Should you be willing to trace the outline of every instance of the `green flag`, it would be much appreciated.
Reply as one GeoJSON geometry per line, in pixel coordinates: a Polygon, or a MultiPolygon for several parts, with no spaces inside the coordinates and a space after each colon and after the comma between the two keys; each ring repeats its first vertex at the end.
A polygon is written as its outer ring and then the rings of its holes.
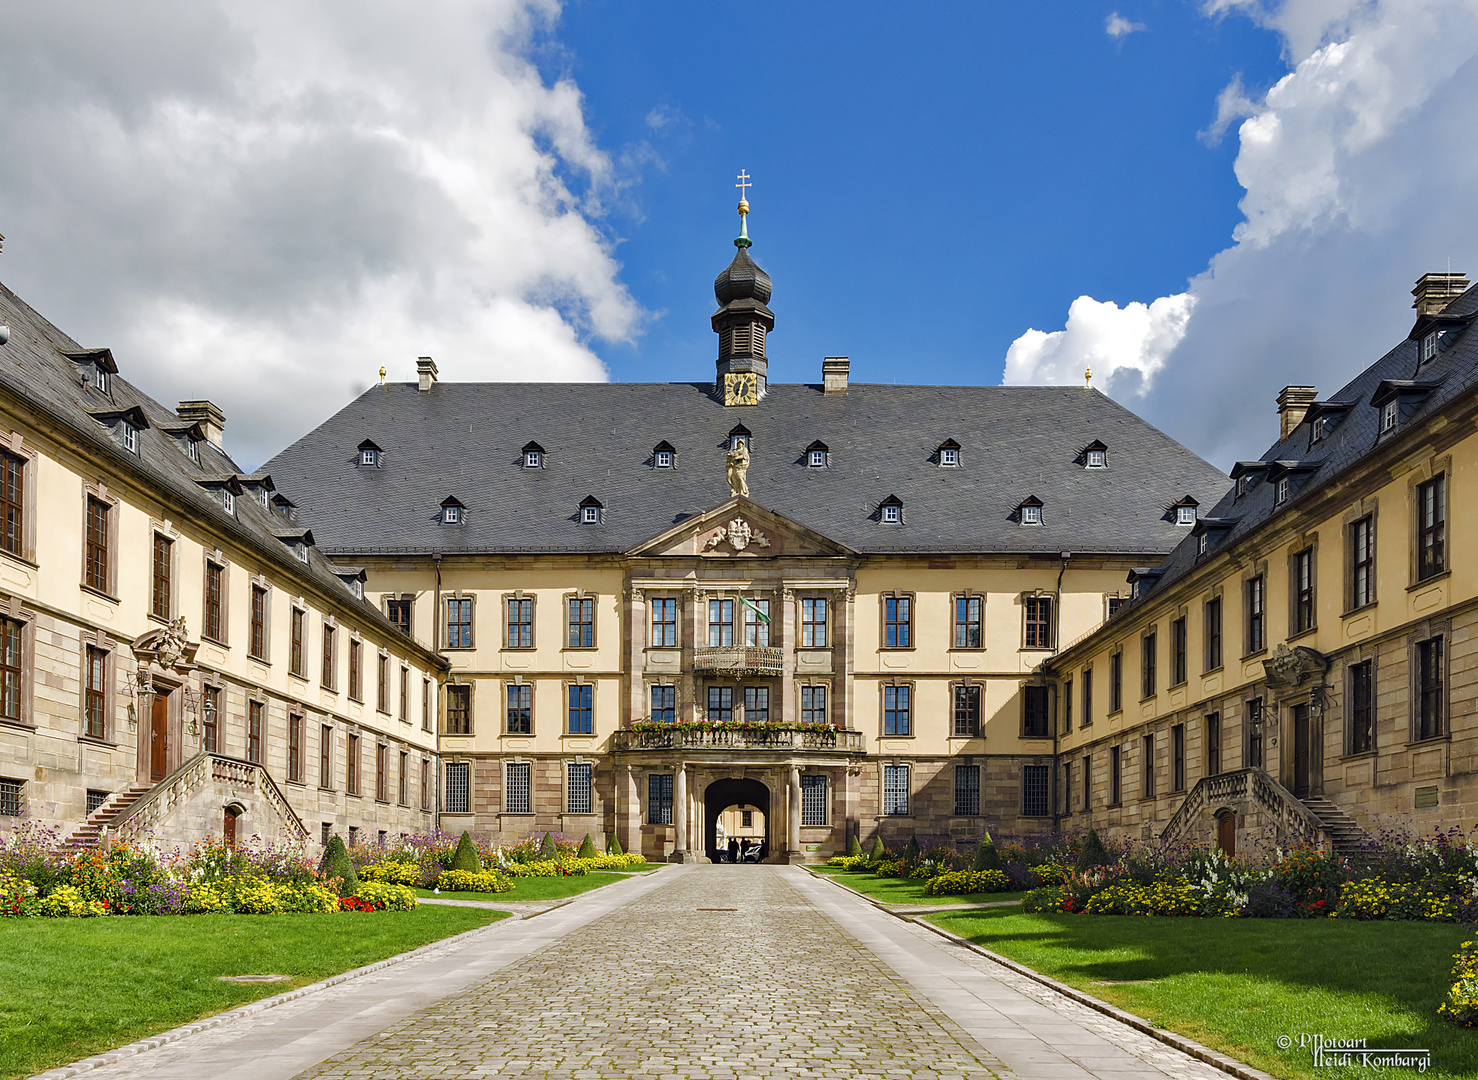
{"type": "Polygon", "coordinates": [[[752,602],[741,595],[738,598],[740,603],[752,610],[763,623],[770,624],[770,616],[752,602]]]}

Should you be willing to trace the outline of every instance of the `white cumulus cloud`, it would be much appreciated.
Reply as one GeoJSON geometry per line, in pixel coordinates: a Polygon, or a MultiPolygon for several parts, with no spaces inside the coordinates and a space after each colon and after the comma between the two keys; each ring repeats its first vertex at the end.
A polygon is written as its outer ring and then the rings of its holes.
{"type": "Polygon", "coordinates": [[[1134,22],[1115,11],[1108,16],[1105,23],[1105,31],[1110,37],[1121,39],[1132,33],[1147,29],[1144,24],[1134,22]]]}
{"type": "Polygon", "coordinates": [[[1153,379],[1184,334],[1195,300],[1187,293],[1157,299],[1149,305],[1134,301],[1121,308],[1112,302],[1101,302],[1085,295],[1079,297],[1071,304],[1065,329],[1051,333],[1030,329],[1014,341],[1007,352],[1005,376],[1006,383],[1077,384],[1084,380],[1085,370],[1091,368],[1095,385],[1121,396],[1142,394],[1152,385],[1153,379]]]}
{"type": "Polygon", "coordinates": [[[644,314],[624,287],[601,221],[604,203],[620,196],[623,168],[596,145],[585,122],[581,93],[570,80],[543,78],[529,58],[560,12],[555,0],[454,0],[408,9],[390,0],[255,0],[142,0],[125,8],[55,0],[44,4],[7,4],[5,62],[0,67],[0,144],[9,148],[0,176],[6,282],[85,345],[112,345],[125,375],[163,399],[211,397],[225,408],[228,445],[250,466],[321,420],[388,367],[391,379],[413,379],[415,356],[432,354],[448,379],[600,379],[606,375],[591,342],[631,340],[640,330],[644,314]]]}

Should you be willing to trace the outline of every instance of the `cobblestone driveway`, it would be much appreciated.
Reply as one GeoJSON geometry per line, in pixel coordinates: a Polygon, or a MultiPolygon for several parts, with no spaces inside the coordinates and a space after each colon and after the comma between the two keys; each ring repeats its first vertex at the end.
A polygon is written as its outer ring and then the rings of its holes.
{"type": "Polygon", "coordinates": [[[717,867],[687,873],[647,897],[565,936],[471,989],[392,1024],[375,1035],[299,1075],[303,1078],[454,1080],[490,1077],[591,1078],[650,1076],[731,1080],[794,1077],[952,1078],[1013,1076],[952,1021],[767,867],[717,867]]]}

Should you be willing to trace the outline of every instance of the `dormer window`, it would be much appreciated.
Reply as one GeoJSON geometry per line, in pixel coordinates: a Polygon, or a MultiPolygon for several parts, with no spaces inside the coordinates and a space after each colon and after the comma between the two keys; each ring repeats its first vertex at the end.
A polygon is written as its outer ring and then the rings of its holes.
{"type": "Polygon", "coordinates": [[[1236,496],[1239,497],[1245,495],[1248,487],[1248,478],[1245,474],[1237,478],[1236,483],[1236,496]]]}
{"type": "Polygon", "coordinates": [[[895,496],[890,495],[879,504],[879,521],[884,524],[902,524],[902,514],[903,506],[902,501],[895,496]]]}
{"type": "Polygon", "coordinates": [[[235,511],[235,498],[233,493],[228,490],[222,490],[222,496],[223,508],[228,515],[234,515],[235,511]]]}
{"type": "Polygon", "coordinates": [[[120,424],[120,432],[124,448],[130,452],[138,453],[138,432],[136,426],[124,419],[120,424]]]}
{"type": "Polygon", "coordinates": [[[464,517],[464,507],[456,497],[448,497],[441,505],[440,522],[445,525],[459,525],[463,523],[464,517]]]}
{"type": "Polygon", "coordinates": [[[376,468],[380,467],[381,450],[374,442],[366,441],[358,446],[358,466],[364,468],[376,468]]]}
{"type": "Polygon", "coordinates": [[[806,464],[809,469],[821,469],[826,467],[828,458],[828,446],[820,441],[815,441],[806,448],[806,464]]]}
{"type": "Polygon", "coordinates": [[[752,449],[751,443],[752,433],[742,424],[734,427],[728,434],[728,451],[736,450],[742,443],[747,449],[752,449]]]}
{"type": "Polygon", "coordinates": [[[1083,448],[1081,452],[1081,459],[1085,468],[1094,469],[1102,469],[1107,467],[1107,447],[1103,442],[1095,440],[1083,448]]]}
{"type": "Polygon", "coordinates": [[[671,451],[662,450],[655,453],[655,464],[657,468],[671,468],[673,465],[673,456],[671,451]]]}
{"type": "Polygon", "coordinates": [[[1286,502],[1289,497],[1291,489],[1290,477],[1285,476],[1278,479],[1276,486],[1275,499],[1277,505],[1286,502]]]}
{"type": "Polygon", "coordinates": [[[198,440],[192,437],[186,437],[184,444],[185,452],[192,462],[199,464],[199,457],[198,440]]]}
{"type": "Polygon", "coordinates": [[[1044,503],[1034,496],[1029,498],[1019,505],[1016,512],[1019,524],[1025,526],[1040,526],[1043,522],[1042,508],[1044,503]]]}
{"type": "Polygon", "coordinates": [[[309,562],[309,544],[300,541],[294,545],[294,553],[298,560],[305,564],[309,562]]]}
{"type": "Polygon", "coordinates": [[[1384,433],[1392,430],[1396,427],[1399,416],[1399,398],[1393,398],[1382,405],[1380,417],[1380,432],[1384,433]]]}
{"type": "Polygon", "coordinates": [[[593,496],[589,496],[580,503],[579,510],[580,514],[579,521],[585,525],[598,525],[602,522],[603,504],[593,496]]]}
{"type": "Polygon", "coordinates": [[[1421,344],[1421,363],[1425,364],[1436,357],[1438,352],[1439,332],[1434,330],[1423,337],[1421,344]]]}
{"type": "Polygon", "coordinates": [[[1322,415],[1315,418],[1311,427],[1311,441],[1319,441],[1323,439],[1326,432],[1327,418],[1322,415]]]}
{"type": "Polygon", "coordinates": [[[258,501],[264,509],[269,509],[269,491],[264,485],[257,490],[258,501]]]}
{"type": "Polygon", "coordinates": [[[1203,531],[1198,538],[1197,543],[1197,547],[1198,555],[1203,556],[1207,553],[1209,545],[1209,534],[1203,531]]]}
{"type": "Polygon", "coordinates": [[[660,469],[671,469],[675,467],[675,450],[670,443],[663,441],[653,448],[653,466],[660,469]]]}
{"type": "Polygon", "coordinates": [[[937,459],[939,467],[957,468],[960,463],[960,445],[952,439],[948,439],[937,448],[937,459]]]}
{"type": "Polygon", "coordinates": [[[1182,526],[1193,526],[1196,521],[1196,507],[1186,505],[1176,506],[1176,524],[1182,526]]]}
{"type": "Polygon", "coordinates": [[[539,444],[531,442],[522,449],[522,457],[523,467],[527,469],[538,469],[543,467],[545,454],[544,450],[539,444]]]}
{"type": "Polygon", "coordinates": [[[109,394],[109,372],[104,368],[100,366],[94,369],[93,378],[94,384],[98,391],[106,395],[109,394]]]}

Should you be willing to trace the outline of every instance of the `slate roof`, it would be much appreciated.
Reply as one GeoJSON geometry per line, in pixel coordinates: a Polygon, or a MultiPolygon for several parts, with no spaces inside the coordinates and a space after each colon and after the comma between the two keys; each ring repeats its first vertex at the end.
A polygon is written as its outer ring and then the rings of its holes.
{"type": "MultiPolygon", "coordinates": [[[[1451,301],[1439,316],[1420,316],[1411,335],[1335,393],[1316,401],[1309,416],[1325,415],[1330,426],[1320,440],[1312,440],[1312,418],[1306,418],[1294,431],[1268,448],[1258,462],[1240,461],[1233,472],[1257,475],[1259,465],[1267,466],[1262,477],[1249,484],[1247,492],[1239,498],[1233,484],[1203,516],[1207,519],[1226,519],[1232,526],[1214,531],[1207,556],[1199,557],[1194,539],[1183,541],[1159,566],[1160,575],[1145,599],[1164,592],[1205,558],[1265,526],[1340,477],[1360,467],[1365,460],[1459,398],[1472,393],[1478,381],[1478,334],[1469,329],[1478,312],[1478,285],[1451,301]],[[1403,410],[1397,428],[1382,435],[1379,430],[1382,390],[1393,385],[1417,389],[1419,400],[1403,410]],[[1420,341],[1432,328],[1442,330],[1437,356],[1421,365],[1420,341]],[[1295,486],[1284,504],[1276,505],[1276,482],[1267,477],[1287,473],[1295,486]]],[[[1120,607],[1117,618],[1139,606],[1133,603],[1120,607]]]]}
{"type": "MultiPolygon", "coordinates": [[[[0,324],[10,325],[10,340],[0,348],[0,387],[71,430],[76,441],[112,461],[119,474],[131,475],[144,487],[187,506],[196,518],[209,521],[291,577],[308,578],[343,606],[391,635],[402,636],[374,605],[353,595],[321,552],[310,549],[308,564],[301,563],[280,538],[300,539],[306,531],[279,512],[265,508],[256,500],[256,490],[273,488],[273,479],[262,472],[246,475],[224,451],[203,439],[197,443],[198,463],[188,457],[182,435],[196,428],[113,372],[117,369],[108,350],[85,350],[4,286],[0,283],[0,324]],[[139,424],[136,454],[124,448],[113,424],[122,415],[139,424]],[[100,356],[109,373],[107,394],[81,375],[91,373],[100,356]],[[218,492],[222,485],[238,489],[234,516],[226,513],[218,492]]],[[[431,660],[440,659],[409,640],[406,645],[431,660]]]]}
{"type": "Polygon", "coordinates": [[[1098,391],[1069,387],[955,387],[852,384],[844,395],[824,395],[819,385],[775,385],[756,407],[726,408],[712,397],[710,383],[634,384],[443,383],[419,393],[413,383],[374,387],[263,466],[293,499],[325,550],[345,554],[440,552],[449,553],[622,552],[730,498],[724,468],[728,433],[738,425],[753,432],[748,484],[752,500],[860,553],[1128,553],[1160,558],[1188,531],[1171,523],[1166,507],[1188,492],[1209,503],[1225,488],[1226,475],[1098,391]],[[1079,449],[1096,438],[1108,446],[1108,469],[1084,469],[1079,449]],[[450,495],[466,505],[464,525],[439,525],[438,507],[450,495]],[[1043,501],[1042,526],[1021,526],[1013,514],[1032,495],[1043,501]],[[380,468],[357,468],[357,446],[369,438],[383,449],[380,468]],[[904,504],[902,525],[882,524],[877,507],[891,494],[904,504]],[[591,495],[604,505],[601,525],[579,524],[578,505],[591,495]],[[961,444],[959,468],[939,468],[935,451],[949,438],[961,444]],[[520,450],[532,440],[545,449],[545,468],[524,469],[520,450]],[[665,441],[676,449],[676,468],[655,469],[652,450],[665,441]],[[828,468],[809,469],[804,451],[818,440],[828,447],[828,468]]]}

